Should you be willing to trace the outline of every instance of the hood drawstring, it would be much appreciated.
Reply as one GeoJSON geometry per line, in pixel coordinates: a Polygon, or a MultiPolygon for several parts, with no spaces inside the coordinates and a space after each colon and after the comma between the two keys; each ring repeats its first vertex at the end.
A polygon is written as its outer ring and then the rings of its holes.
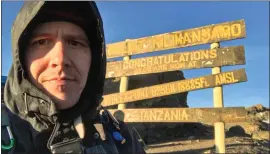
{"type": "Polygon", "coordinates": [[[28,114],[29,110],[28,107],[27,98],[27,94],[25,93],[23,93],[24,97],[25,109],[25,114],[28,114]]]}
{"type": "Polygon", "coordinates": [[[36,120],[38,120],[47,128],[49,128],[49,125],[41,118],[43,117],[38,116],[40,115],[34,112],[29,110],[29,104],[28,106],[27,96],[30,96],[25,92],[23,93],[24,97],[25,111],[24,109],[25,115],[26,115],[31,118],[35,118],[34,117],[38,119],[36,120]]]}
{"type": "Polygon", "coordinates": [[[51,135],[50,135],[49,139],[47,143],[47,148],[49,149],[53,149],[51,147],[53,140],[55,137],[60,127],[60,124],[57,120],[54,127],[54,128],[51,135]]]}

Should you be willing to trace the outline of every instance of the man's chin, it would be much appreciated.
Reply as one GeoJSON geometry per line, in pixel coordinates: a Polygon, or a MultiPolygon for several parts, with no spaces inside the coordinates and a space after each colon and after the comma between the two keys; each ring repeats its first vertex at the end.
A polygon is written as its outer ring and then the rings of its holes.
{"type": "Polygon", "coordinates": [[[53,99],[57,108],[58,109],[62,110],[63,109],[67,109],[72,107],[77,103],[78,99],[76,99],[68,97],[54,97],[54,99],[53,99]]]}
{"type": "Polygon", "coordinates": [[[57,89],[53,89],[48,87],[46,87],[44,88],[49,97],[53,100],[58,110],[59,109],[65,109],[73,107],[78,101],[80,97],[81,92],[78,92],[77,88],[72,89],[66,89],[66,91],[58,91],[57,89]]]}

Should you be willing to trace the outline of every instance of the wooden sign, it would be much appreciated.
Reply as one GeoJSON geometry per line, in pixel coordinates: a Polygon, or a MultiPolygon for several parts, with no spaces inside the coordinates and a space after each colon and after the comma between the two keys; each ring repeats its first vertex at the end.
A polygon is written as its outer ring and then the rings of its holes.
{"type": "Polygon", "coordinates": [[[185,92],[190,91],[202,89],[215,87],[217,86],[230,84],[242,82],[247,81],[246,72],[245,74],[245,69],[238,69],[240,70],[235,70],[212,75],[197,77],[199,78],[195,78],[184,80],[176,81],[168,83],[147,87],[131,90],[124,92],[106,95],[105,94],[104,99],[102,103],[103,106],[107,106],[125,103],[128,103],[136,101],[141,100],[157,97],[169,95],[185,92]]]}
{"type": "Polygon", "coordinates": [[[226,22],[218,24],[214,24],[206,26],[195,28],[179,31],[167,33],[146,37],[136,39],[132,39],[107,45],[107,58],[112,58],[138,54],[158,51],[186,47],[191,46],[211,43],[229,40],[237,39],[246,37],[245,23],[244,20],[238,20],[236,21],[226,22]]]}
{"type": "Polygon", "coordinates": [[[159,56],[149,57],[124,61],[108,62],[107,65],[106,78],[126,76],[146,74],[163,72],[179,70],[201,68],[208,68],[220,66],[224,66],[245,64],[245,55],[243,46],[236,46],[234,47],[228,47],[215,49],[195,50],[197,51],[174,53],[176,54],[170,54],[159,56]]]}
{"type": "Polygon", "coordinates": [[[200,122],[205,123],[224,122],[228,123],[229,122],[241,122],[246,121],[246,111],[244,107],[227,107],[223,108],[162,108],[140,109],[124,109],[122,110],[112,109],[108,111],[113,115],[119,120],[126,122],[167,122],[165,123],[174,122],[200,122]]]}

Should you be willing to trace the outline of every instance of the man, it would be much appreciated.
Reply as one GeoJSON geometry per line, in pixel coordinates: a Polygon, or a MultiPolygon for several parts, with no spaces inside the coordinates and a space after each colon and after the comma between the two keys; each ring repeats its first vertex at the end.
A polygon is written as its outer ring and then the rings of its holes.
{"type": "Polygon", "coordinates": [[[13,25],[12,30],[13,63],[6,82],[4,97],[5,104],[2,108],[2,126],[2,153],[104,153],[145,153],[137,138],[136,134],[127,127],[123,122],[119,122],[104,109],[100,105],[102,98],[106,67],[106,59],[105,44],[102,21],[97,7],[94,2],[54,2],[34,1],[32,2],[26,2],[19,13],[13,25]]]}

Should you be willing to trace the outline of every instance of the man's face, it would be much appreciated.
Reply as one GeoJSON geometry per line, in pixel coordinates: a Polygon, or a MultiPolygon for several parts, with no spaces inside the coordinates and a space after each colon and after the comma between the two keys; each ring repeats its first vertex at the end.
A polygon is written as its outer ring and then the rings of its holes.
{"type": "Polygon", "coordinates": [[[29,76],[30,82],[40,89],[54,100],[58,109],[64,109],[69,108],[76,104],[85,86],[87,79],[91,63],[91,53],[87,37],[83,30],[78,26],[67,22],[49,22],[40,25],[35,29],[27,49],[25,57],[26,67],[29,76]]]}

